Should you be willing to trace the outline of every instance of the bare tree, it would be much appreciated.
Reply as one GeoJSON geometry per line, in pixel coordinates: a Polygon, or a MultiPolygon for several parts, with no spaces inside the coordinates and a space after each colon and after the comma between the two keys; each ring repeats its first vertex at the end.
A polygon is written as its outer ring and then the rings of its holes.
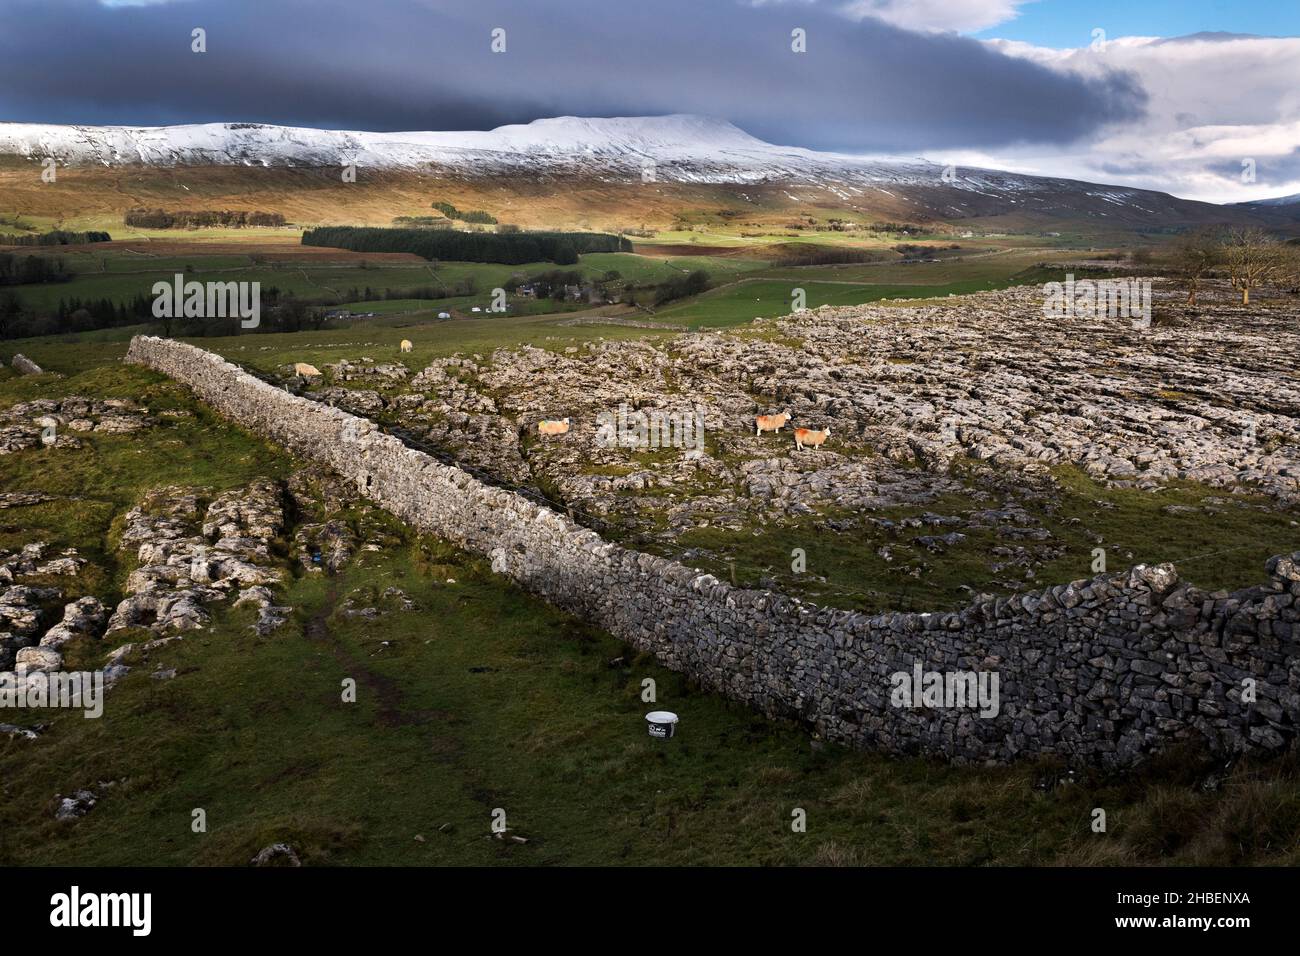
{"type": "Polygon", "coordinates": [[[1194,307],[1203,281],[1223,260],[1222,249],[1215,235],[1210,230],[1197,230],[1185,236],[1174,247],[1174,270],[1178,285],[1187,292],[1187,305],[1194,307]]]}
{"type": "Polygon", "coordinates": [[[1242,305],[1249,305],[1250,290],[1256,288],[1279,276],[1285,267],[1288,258],[1281,244],[1264,230],[1257,227],[1239,227],[1228,230],[1223,239],[1224,260],[1228,268],[1232,287],[1242,293],[1242,305]]]}
{"type": "Polygon", "coordinates": [[[1282,280],[1293,294],[1300,292],[1300,239],[1293,239],[1283,245],[1285,260],[1282,270],[1283,274],[1282,280]]]}

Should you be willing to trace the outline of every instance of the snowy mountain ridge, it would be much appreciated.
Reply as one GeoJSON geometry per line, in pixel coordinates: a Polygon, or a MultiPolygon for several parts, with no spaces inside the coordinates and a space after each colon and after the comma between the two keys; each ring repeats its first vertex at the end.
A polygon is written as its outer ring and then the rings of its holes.
{"type": "MultiPolygon", "coordinates": [[[[520,173],[585,173],[625,178],[651,168],[657,180],[704,183],[752,183],[770,181],[880,185],[941,185],[942,167],[931,162],[879,160],[769,144],[723,120],[687,114],[665,116],[600,118],[558,117],[484,131],[383,133],[310,129],[250,123],[219,123],[162,127],[109,127],[0,123],[0,153],[35,159],[54,157],[59,164],[140,165],[347,166],[387,169],[440,170],[469,176],[520,173]]],[[[987,170],[971,170],[952,185],[977,191],[992,186],[1003,192],[1033,178],[987,170]]]]}
{"type": "MultiPolygon", "coordinates": [[[[922,159],[872,158],[768,143],[723,120],[688,113],[658,116],[600,118],[563,116],[483,131],[372,132],[329,130],[236,122],[157,127],[75,126],[0,122],[0,156],[18,156],[35,164],[52,157],[60,166],[160,170],[187,167],[340,168],[490,180],[568,177],[599,183],[651,182],[738,187],[770,186],[794,205],[825,201],[828,193],[848,209],[875,202],[893,206],[892,214],[952,219],[1011,214],[1056,220],[1082,217],[1140,226],[1193,223],[1221,215],[1225,208],[1187,201],[1154,191],[969,167],[953,169],[922,159]]],[[[1238,217],[1279,216],[1268,207],[1242,207],[1238,217]]]]}

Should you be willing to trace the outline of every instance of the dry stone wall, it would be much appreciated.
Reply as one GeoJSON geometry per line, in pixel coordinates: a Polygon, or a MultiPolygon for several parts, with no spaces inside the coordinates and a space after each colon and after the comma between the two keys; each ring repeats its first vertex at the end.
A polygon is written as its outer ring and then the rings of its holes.
{"type": "Polygon", "coordinates": [[[961,761],[1008,761],[1022,756],[1059,755],[1069,761],[1121,766],[1180,741],[1193,741],[1217,752],[1278,751],[1292,747],[1300,717],[1300,553],[1270,559],[1265,584],[1228,595],[1204,593],[1179,581],[1172,566],[1146,567],[1006,598],[979,600],[957,612],[868,615],[815,606],[768,592],[739,589],[671,561],[625,549],[512,492],[490,486],[379,431],[372,422],[281,390],[200,349],[170,340],[137,336],[126,358],[183,382],[221,414],[300,455],[324,464],[355,482],[361,492],[414,527],[491,558],[494,568],[555,605],[583,617],[708,687],[769,714],[804,721],[825,737],[854,746],[903,753],[933,753],[961,761]],[[978,672],[998,677],[998,707],[921,706],[927,699],[900,691],[897,674],[915,674],[978,672]]]}

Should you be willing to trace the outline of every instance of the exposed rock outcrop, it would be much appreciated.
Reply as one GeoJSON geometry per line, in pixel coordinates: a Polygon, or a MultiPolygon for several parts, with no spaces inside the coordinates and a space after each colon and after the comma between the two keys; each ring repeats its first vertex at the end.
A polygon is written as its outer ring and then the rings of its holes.
{"type": "Polygon", "coordinates": [[[127,578],[128,595],[116,608],[107,624],[107,634],[131,627],[145,627],[158,634],[202,628],[211,620],[203,605],[229,597],[232,590],[277,584],[282,578],[269,549],[284,527],[283,493],[274,481],[258,479],[245,488],[218,495],[204,508],[202,491],[172,487],[154,489],[126,517],[120,547],[135,550],[139,565],[127,578]]]}
{"type": "Polygon", "coordinates": [[[958,612],[867,615],[814,606],[767,592],[738,589],[668,560],[626,549],[513,492],[489,486],[378,431],[373,423],[280,390],[191,345],[137,336],[127,357],[176,377],[223,414],[352,479],[358,490],[407,522],[493,559],[494,568],[556,604],[610,631],[702,684],[769,713],[799,718],[834,740],[898,752],[929,752],[969,761],[1003,761],[1024,755],[1056,754],[1079,760],[1126,765],[1177,741],[1196,740],[1226,752],[1282,749],[1295,739],[1300,713],[1300,554],[1272,559],[1265,584],[1232,594],[1203,592],[1179,582],[1172,567],[1148,567],[1003,598],[977,598],[958,612]],[[1001,700],[996,712],[982,717],[963,707],[909,707],[895,699],[892,677],[917,668],[947,673],[986,671],[1000,677],[1001,700]]]}

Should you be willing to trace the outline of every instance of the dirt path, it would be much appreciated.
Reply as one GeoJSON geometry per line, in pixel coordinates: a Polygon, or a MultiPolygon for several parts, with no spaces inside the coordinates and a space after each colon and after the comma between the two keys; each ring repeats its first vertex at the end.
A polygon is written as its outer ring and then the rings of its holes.
{"type": "Polygon", "coordinates": [[[326,593],[325,600],[307,622],[303,632],[309,641],[326,645],[347,674],[372,693],[377,701],[376,719],[382,726],[392,727],[423,724],[440,715],[436,712],[410,709],[404,706],[402,692],[394,679],[376,672],[355,657],[352,651],[329,627],[329,620],[338,606],[338,586],[331,581],[326,593]]]}
{"type": "MultiPolygon", "coordinates": [[[[303,632],[310,642],[326,646],[348,675],[373,696],[377,703],[375,714],[376,724],[385,728],[433,725],[436,730],[428,742],[430,759],[448,768],[457,776],[459,786],[469,799],[482,806],[485,814],[495,807],[508,805],[507,794],[479,780],[477,772],[466,763],[463,741],[448,729],[455,725],[454,715],[446,711],[413,709],[405,704],[403,691],[394,679],[376,672],[355,657],[351,648],[332,632],[328,622],[339,604],[338,584],[331,580],[322,604],[309,619],[303,632]]],[[[505,846],[514,846],[508,840],[505,846]]]]}

